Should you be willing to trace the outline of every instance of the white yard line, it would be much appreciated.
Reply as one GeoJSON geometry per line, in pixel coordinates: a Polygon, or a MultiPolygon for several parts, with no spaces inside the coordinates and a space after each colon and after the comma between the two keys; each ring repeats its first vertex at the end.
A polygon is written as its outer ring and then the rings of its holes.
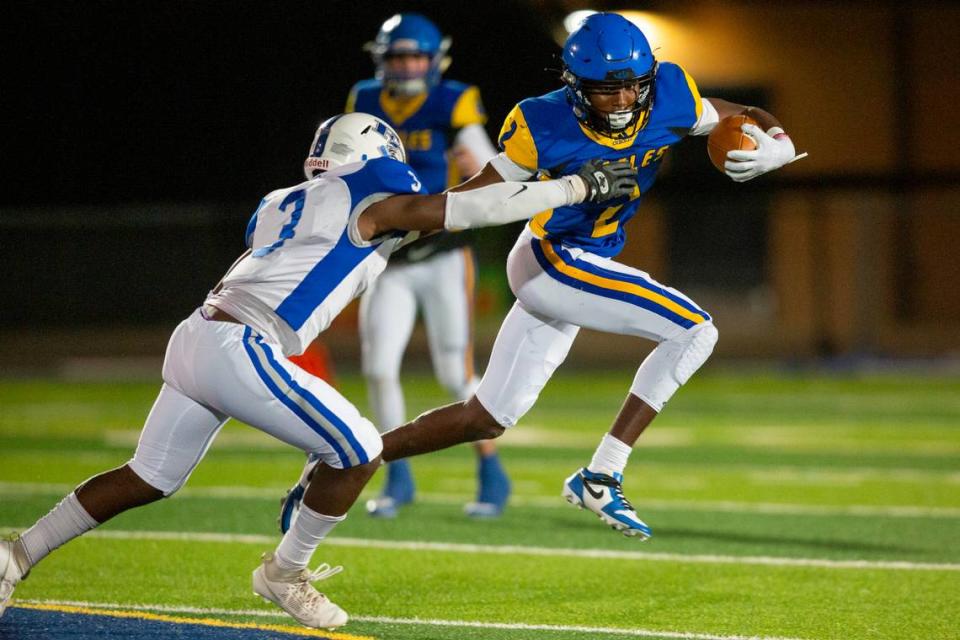
{"type": "MultiPolygon", "coordinates": [[[[746,556],[609,550],[601,549],[576,549],[512,545],[490,545],[458,543],[384,540],[338,537],[325,539],[324,545],[349,548],[368,548],[400,551],[441,552],[469,554],[535,556],[540,557],[563,557],[587,559],[668,562],[686,564],[750,565],[776,567],[801,567],[833,569],[916,571],[960,571],[960,563],[924,563],[888,560],[832,560],[828,559],[763,556],[746,556]]],[[[92,538],[130,540],[166,540],[192,542],[248,544],[272,547],[277,544],[279,536],[270,535],[203,532],[94,530],[85,535],[92,538]]],[[[11,527],[0,527],[0,532],[11,531],[11,527]]]]}
{"type": "MultiPolygon", "coordinates": [[[[810,505],[791,503],[773,503],[729,501],[667,500],[630,500],[636,507],[670,511],[685,511],[770,514],[780,515],[880,517],[903,518],[940,518],[947,519],[960,518],[960,507],[929,507],[905,505],[810,505]]],[[[285,490],[278,488],[213,486],[207,487],[184,488],[176,496],[218,499],[274,499],[279,501],[285,490]]],[[[0,495],[64,495],[76,487],[68,484],[0,482],[0,495]]],[[[512,496],[510,502],[513,506],[568,509],[569,505],[558,497],[536,496],[512,496]]],[[[416,498],[422,502],[434,504],[461,504],[469,500],[470,496],[463,494],[420,492],[416,498]]]]}
{"type": "MultiPolygon", "coordinates": [[[[352,621],[394,624],[528,631],[526,630],[543,631],[619,635],[631,637],[666,638],[681,640],[801,640],[776,636],[721,635],[709,633],[645,629],[628,629],[624,628],[534,624],[522,623],[491,623],[475,621],[407,618],[361,616],[351,616],[352,621]]],[[[25,600],[18,600],[23,603],[98,609],[224,616],[244,616],[266,618],[287,618],[286,614],[276,610],[205,608],[166,605],[105,603],[74,601],[44,600],[25,600]]]]}
{"type": "MultiPolygon", "coordinates": [[[[960,518],[960,507],[927,507],[908,505],[830,505],[726,501],[711,501],[672,499],[642,499],[630,500],[636,507],[668,511],[718,512],[816,516],[846,516],[908,518],[913,517],[944,518],[960,518]]],[[[544,508],[569,508],[568,504],[558,497],[534,496],[511,496],[510,505],[544,508]]],[[[421,492],[417,494],[417,499],[427,503],[444,504],[460,504],[466,501],[466,495],[421,492]]],[[[279,496],[279,492],[274,492],[274,496],[279,496]]]]}
{"type": "MultiPolygon", "coordinates": [[[[830,505],[769,502],[738,502],[730,500],[671,500],[642,499],[633,501],[638,507],[663,511],[689,511],[814,516],[852,516],[894,518],[960,518],[960,507],[924,507],[909,505],[830,505]]],[[[186,487],[176,495],[185,498],[242,499],[271,499],[279,501],[285,489],[265,487],[186,487]]],[[[74,490],[74,485],[31,482],[0,482],[0,495],[62,495],[74,490]]],[[[510,505],[518,507],[534,507],[542,509],[568,509],[569,505],[558,497],[520,495],[510,497],[510,505]]],[[[417,494],[417,500],[431,504],[462,504],[470,499],[467,494],[421,492],[417,494]]]]}

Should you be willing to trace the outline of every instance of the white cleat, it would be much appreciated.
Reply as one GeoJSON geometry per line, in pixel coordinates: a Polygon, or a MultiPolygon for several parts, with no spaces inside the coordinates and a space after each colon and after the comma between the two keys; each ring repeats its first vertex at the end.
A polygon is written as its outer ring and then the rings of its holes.
{"type": "Polygon", "coordinates": [[[25,577],[15,556],[15,552],[16,538],[12,540],[4,540],[0,541],[0,618],[3,615],[12,597],[16,585],[25,577]]]}
{"type": "Polygon", "coordinates": [[[311,583],[331,577],[342,571],[342,566],[332,567],[326,563],[314,570],[286,571],[277,566],[273,554],[264,554],[262,563],[253,573],[253,592],[278,606],[303,625],[313,628],[333,629],[344,625],[348,620],[347,613],[314,588],[311,583]]]}

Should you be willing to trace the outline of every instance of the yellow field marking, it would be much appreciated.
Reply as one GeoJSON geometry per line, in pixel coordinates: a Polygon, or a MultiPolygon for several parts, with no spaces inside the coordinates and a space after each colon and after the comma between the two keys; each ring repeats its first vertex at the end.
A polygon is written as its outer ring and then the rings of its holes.
{"type": "Polygon", "coordinates": [[[210,618],[194,618],[137,611],[107,610],[71,605],[15,602],[12,606],[18,608],[119,618],[123,618],[182,624],[193,624],[212,627],[269,631],[305,637],[314,637],[332,640],[375,640],[368,636],[358,636],[302,627],[295,627],[286,625],[243,622],[231,622],[210,618]]]}

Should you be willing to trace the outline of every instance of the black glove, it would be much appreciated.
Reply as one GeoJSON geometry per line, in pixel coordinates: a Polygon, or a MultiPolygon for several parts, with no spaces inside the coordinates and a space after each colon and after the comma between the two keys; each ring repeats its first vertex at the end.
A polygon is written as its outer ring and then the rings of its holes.
{"type": "Polygon", "coordinates": [[[585,201],[601,203],[618,197],[631,195],[638,184],[636,171],[627,160],[620,160],[613,162],[606,162],[596,159],[586,162],[576,174],[586,183],[588,194],[585,201]]]}

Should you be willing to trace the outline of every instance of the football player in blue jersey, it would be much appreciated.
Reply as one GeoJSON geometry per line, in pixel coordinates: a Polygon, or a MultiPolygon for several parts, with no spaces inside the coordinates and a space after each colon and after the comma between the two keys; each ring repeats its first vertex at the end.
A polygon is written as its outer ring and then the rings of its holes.
{"type": "Polygon", "coordinates": [[[507,259],[508,280],[517,300],[501,327],[487,369],[473,398],[435,410],[384,436],[384,459],[389,461],[471,440],[495,437],[517,422],[532,406],[546,382],[566,356],[580,327],[644,338],[658,343],[639,367],[622,408],[586,466],[573,472],[563,484],[562,494],[570,503],[592,510],[602,521],[628,535],[646,539],[652,533],[622,493],[623,473],[634,443],[671,397],[709,357],[719,336],[710,314],[683,293],[655,281],[649,274],[615,261],[626,239],[625,225],[635,215],[669,149],[689,135],[706,135],[724,117],[746,112],[761,125],[742,127],[758,144],[755,151],[730,151],[725,170],[734,181],[745,181],[782,166],[795,158],[794,146],[777,120],[765,110],[700,96],[695,81],[678,65],[656,59],[642,31],[618,14],[592,14],[568,38],[563,49],[562,89],[522,101],[508,114],[499,138],[502,152],[462,188],[467,189],[507,180],[546,179],[580,171],[591,158],[629,162],[638,172],[638,186],[632,193],[611,201],[547,209],[532,218],[507,259]]]}
{"type": "Polygon", "coordinates": [[[335,628],[347,622],[347,614],[310,584],[340,572],[326,564],[312,572],[306,568],[316,548],[345,515],[380,464],[381,438],[373,424],[331,386],[290,362],[288,357],[302,352],[342,310],[383,272],[391,253],[420,231],[488,226],[524,219],[544,207],[569,205],[588,199],[607,200],[636,185],[635,173],[623,164],[615,168],[588,167],[577,176],[565,177],[530,187],[515,182],[462,193],[424,195],[422,179],[406,162],[399,136],[384,122],[368,114],[354,113],[332,117],[318,129],[305,164],[306,181],[265,195],[250,221],[246,232],[247,248],[205,300],[171,335],[163,367],[163,384],[142,431],[133,458],[124,465],[88,479],[15,540],[0,540],[0,616],[19,582],[52,551],[124,511],[170,496],[182,487],[226,421],[234,417],[320,459],[298,515],[274,552],[266,555],[253,574],[253,591],[309,627],[335,628]]]}
{"type": "MultiPolygon", "coordinates": [[[[393,256],[385,272],[362,297],[359,316],[363,371],[374,421],[383,433],[406,421],[404,397],[400,381],[401,362],[415,323],[418,307],[422,313],[436,379],[456,400],[469,399],[478,384],[473,364],[472,319],[475,279],[475,261],[467,233],[442,233],[405,248],[393,256]]],[[[396,129],[407,151],[409,164],[418,172],[427,193],[440,193],[478,172],[497,153],[484,128],[486,117],[477,87],[441,77],[450,60],[447,54],[451,43],[430,19],[415,13],[402,13],[385,20],[374,41],[367,45],[376,68],[375,78],[359,82],[349,91],[345,112],[365,112],[381,118],[396,129]]],[[[475,501],[464,506],[467,514],[474,517],[499,516],[507,501],[511,487],[492,440],[475,442],[477,458],[477,489],[475,501]]],[[[375,517],[395,518],[399,507],[412,501],[416,490],[409,461],[399,460],[386,466],[386,481],[379,496],[367,503],[368,512],[375,517]]],[[[283,501],[279,521],[281,531],[286,531],[296,511],[313,463],[309,460],[300,480],[283,501]]]]}

